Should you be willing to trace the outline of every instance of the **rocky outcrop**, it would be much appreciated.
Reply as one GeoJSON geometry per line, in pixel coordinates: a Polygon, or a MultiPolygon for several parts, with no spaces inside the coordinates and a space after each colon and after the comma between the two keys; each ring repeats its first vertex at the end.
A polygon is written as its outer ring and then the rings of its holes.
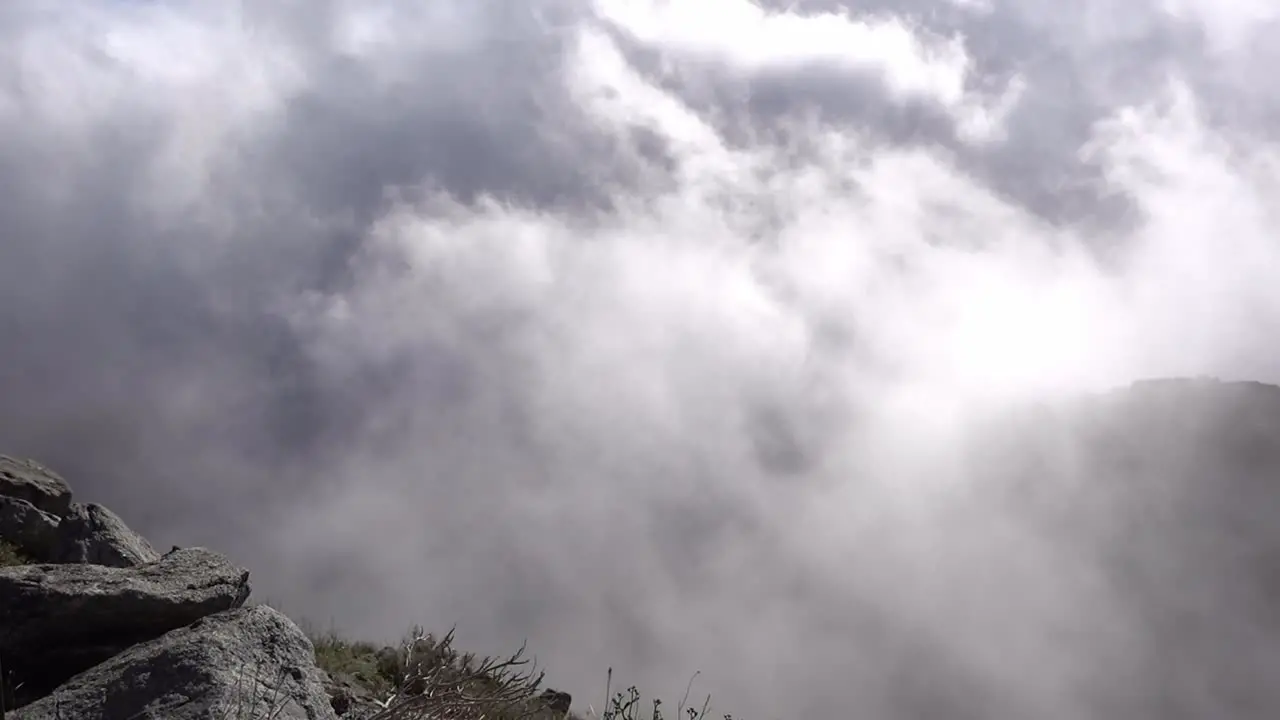
{"type": "Polygon", "coordinates": [[[168,720],[204,720],[208,718],[273,718],[279,720],[329,720],[337,718],[322,685],[323,677],[314,662],[314,650],[309,640],[289,619],[268,606],[255,606],[214,614],[132,647],[69,679],[51,694],[13,713],[14,720],[123,720],[127,718],[164,718],[168,720]]]}
{"type": "Polygon", "coordinates": [[[65,479],[36,463],[0,455],[0,539],[33,563],[0,568],[0,704],[14,718],[83,718],[109,720],[144,718],[282,718],[328,720],[335,718],[310,641],[298,627],[272,608],[242,608],[250,593],[249,573],[218,553],[202,548],[176,549],[162,556],[115,514],[101,505],[75,503],[65,479]]]}
{"type": "Polygon", "coordinates": [[[155,562],[132,568],[118,568],[85,564],[63,565],[26,565],[0,570],[0,618],[4,618],[4,631],[0,636],[0,655],[15,674],[15,681],[35,695],[51,690],[66,679],[133,646],[217,612],[241,606],[249,595],[248,571],[234,566],[219,554],[198,548],[174,552],[155,562]]]}
{"type": "Polygon", "coordinates": [[[64,563],[87,563],[120,567],[129,567],[154,561],[160,556],[143,537],[129,528],[119,516],[99,504],[82,505],[72,501],[72,492],[64,479],[38,463],[0,455],[0,537],[12,544],[25,556],[37,562],[64,563]]]}

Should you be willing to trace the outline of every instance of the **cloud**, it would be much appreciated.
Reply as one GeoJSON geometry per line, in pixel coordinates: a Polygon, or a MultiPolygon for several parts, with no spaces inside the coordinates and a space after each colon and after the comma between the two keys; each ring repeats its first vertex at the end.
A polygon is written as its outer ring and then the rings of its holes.
{"type": "Polygon", "coordinates": [[[696,6],[661,2],[118,3],[79,0],[54,13],[20,0],[0,8],[0,327],[5,328],[3,447],[62,469],[83,496],[109,503],[159,543],[209,543],[252,565],[260,592],[295,613],[389,640],[411,623],[460,627],[460,642],[496,653],[528,636],[558,684],[590,699],[606,662],[647,687],[676,693],[693,670],[726,708],[744,716],[837,715],[853,705],[872,716],[909,717],[945,706],[959,716],[1080,717],[1106,672],[1128,667],[1132,608],[1113,592],[1097,559],[983,498],[982,477],[961,469],[963,429],[980,409],[1110,387],[1151,375],[1204,374],[1274,380],[1275,246],[1276,149],[1267,122],[1277,97],[1263,77],[1231,75],[1267,51],[1253,41],[1270,20],[1262,6],[1091,2],[1080,15],[1047,3],[778,6],[728,0],[696,6]]]}

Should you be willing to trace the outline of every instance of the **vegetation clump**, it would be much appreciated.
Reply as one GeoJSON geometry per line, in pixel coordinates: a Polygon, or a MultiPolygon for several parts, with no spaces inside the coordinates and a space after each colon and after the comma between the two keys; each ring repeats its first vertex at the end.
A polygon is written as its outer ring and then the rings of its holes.
{"type": "Polygon", "coordinates": [[[30,564],[31,560],[21,553],[19,549],[14,545],[4,540],[0,539],[0,567],[9,567],[30,564]]]}
{"type": "MultiPolygon", "coordinates": [[[[440,638],[415,627],[398,647],[348,641],[335,632],[311,633],[318,665],[333,678],[344,678],[379,708],[365,718],[369,720],[583,720],[664,720],[662,702],[656,699],[645,705],[635,686],[609,697],[602,712],[590,711],[585,717],[557,704],[561,693],[540,690],[544,675],[524,657],[525,647],[504,658],[479,657],[453,649],[454,631],[440,638]]],[[[682,701],[673,720],[709,720],[709,696],[700,708],[686,707],[682,701]]],[[[613,674],[610,669],[606,693],[608,697],[613,674]]],[[[723,720],[734,720],[727,713],[723,720]]]]}

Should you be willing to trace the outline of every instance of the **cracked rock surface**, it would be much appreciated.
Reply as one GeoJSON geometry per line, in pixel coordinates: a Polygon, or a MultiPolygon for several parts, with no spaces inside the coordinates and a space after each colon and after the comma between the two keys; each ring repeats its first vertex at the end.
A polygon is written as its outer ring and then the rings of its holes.
{"type": "Polygon", "coordinates": [[[291,620],[269,606],[254,606],[217,613],[133,647],[68,680],[49,695],[13,713],[14,720],[51,720],[70,718],[85,720],[125,720],[131,718],[164,718],[168,720],[203,720],[207,718],[273,718],[277,720],[334,720],[336,716],[323,687],[321,671],[315,667],[313,646],[291,620]]]}
{"type": "Polygon", "coordinates": [[[124,568],[85,564],[27,565],[0,569],[0,653],[26,695],[43,695],[70,677],[111,657],[136,644],[150,640],[214,613],[242,606],[249,594],[248,571],[230,563],[224,556],[201,547],[175,551],[153,562],[124,568]]]}

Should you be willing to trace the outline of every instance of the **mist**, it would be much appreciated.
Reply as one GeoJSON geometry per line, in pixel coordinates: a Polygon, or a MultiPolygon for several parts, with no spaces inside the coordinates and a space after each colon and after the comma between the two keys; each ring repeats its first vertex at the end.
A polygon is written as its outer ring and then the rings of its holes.
{"type": "MultiPolygon", "coordinates": [[[[739,717],[1139,717],[1137,707],[1204,717],[1229,706],[1221,688],[1160,676],[1148,597],[1119,582],[1116,532],[1182,493],[1153,481],[1141,495],[1099,490],[1061,517],[1052,511],[1099,473],[1098,438],[1143,445],[1105,410],[1062,411],[1144,378],[1199,376],[1278,383],[1280,93],[1269,74],[1280,13],[1266,2],[929,0],[752,4],[746,0],[434,0],[427,2],[140,0],[9,0],[0,6],[0,452],[33,457],[63,473],[81,498],[110,505],[157,546],[207,544],[252,569],[256,597],[349,635],[391,642],[415,622],[441,632],[456,624],[459,647],[500,654],[527,639],[551,683],[600,708],[605,669],[674,705],[695,670],[694,694],[739,717]],[[1188,695],[1143,706],[1146,687],[1186,686],[1188,695]],[[1033,502],[1010,489],[1034,455],[1033,502]]],[[[1271,668],[1280,655],[1241,614],[1229,641],[1256,649],[1248,668],[1271,668]]],[[[1153,478],[1194,457],[1212,474],[1216,456],[1182,445],[1153,478]]],[[[1151,580],[1153,591],[1200,586],[1180,569],[1151,580]]],[[[1195,607],[1242,609],[1205,590],[1195,607]]]]}

